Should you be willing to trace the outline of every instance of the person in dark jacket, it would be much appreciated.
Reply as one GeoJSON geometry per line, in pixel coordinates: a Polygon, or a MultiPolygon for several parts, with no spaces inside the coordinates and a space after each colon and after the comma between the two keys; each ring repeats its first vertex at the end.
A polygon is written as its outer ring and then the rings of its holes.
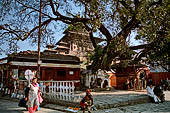
{"type": "Polygon", "coordinates": [[[83,113],[85,113],[86,109],[88,112],[89,113],[91,113],[91,107],[93,104],[93,98],[90,92],[92,91],[89,89],[86,90],[86,95],[80,102],[80,106],[83,111],[83,113]]]}
{"type": "Polygon", "coordinates": [[[28,100],[28,95],[30,88],[28,87],[26,87],[25,92],[25,98],[20,99],[18,106],[20,107],[24,107],[28,110],[27,102],[28,100]]]}
{"type": "Polygon", "coordinates": [[[164,96],[163,89],[158,85],[155,87],[154,87],[153,91],[156,96],[162,101],[160,102],[164,102],[165,100],[165,94],[164,96]]]}

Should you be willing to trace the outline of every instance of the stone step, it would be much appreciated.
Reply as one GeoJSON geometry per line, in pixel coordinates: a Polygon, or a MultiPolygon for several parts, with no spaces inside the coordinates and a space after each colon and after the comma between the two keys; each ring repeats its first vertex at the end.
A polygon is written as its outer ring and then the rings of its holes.
{"type": "Polygon", "coordinates": [[[150,101],[148,97],[149,96],[147,96],[142,98],[131,100],[125,101],[121,101],[118,103],[112,103],[108,104],[110,103],[104,104],[98,104],[94,106],[98,109],[107,109],[119,107],[133,105],[147,103],[151,102],[150,101]]]}
{"type": "MultiPolygon", "coordinates": [[[[95,107],[98,109],[107,109],[119,107],[133,105],[147,103],[151,101],[149,100],[148,96],[142,96],[144,97],[139,97],[141,98],[126,101],[125,99],[125,101],[121,101],[116,103],[111,103],[99,104],[95,104],[95,107]]],[[[62,108],[65,107],[63,108],[72,107],[80,107],[80,106],[79,102],[70,102],[66,101],[68,102],[61,100],[56,100],[58,101],[52,100],[54,101],[48,100],[46,100],[44,101],[42,106],[45,107],[47,107],[53,109],[54,107],[56,105],[62,106],[62,108]],[[48,105],[52,105],[53,104],[54,106],[50,106],[48,105]]]]}

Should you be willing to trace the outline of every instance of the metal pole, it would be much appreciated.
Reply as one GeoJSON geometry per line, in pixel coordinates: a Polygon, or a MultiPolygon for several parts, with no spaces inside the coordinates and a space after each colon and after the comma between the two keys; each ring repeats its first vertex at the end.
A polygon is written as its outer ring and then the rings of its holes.
{"type": "Polygon", "coordinates": [[[37,68],[37,77],[40,78],[40,49],[41,35],[41,7],[42,1],[40,0],[40,6],[39,19],[39,29],[38,42],[38,55],[37,68]]]}

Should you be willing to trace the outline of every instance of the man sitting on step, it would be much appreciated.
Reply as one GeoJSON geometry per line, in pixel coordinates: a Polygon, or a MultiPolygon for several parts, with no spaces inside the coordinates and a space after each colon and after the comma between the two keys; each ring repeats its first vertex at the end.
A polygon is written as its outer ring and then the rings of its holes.
{"type": "Polygon", "coordinates": [[[151,85],[153,84],[148,84],[147,88],[146,88],[148,96],[153,99],[155,103],[160,103],[162,101],[154,94],[153,89],[155,88],[151,85]]]}

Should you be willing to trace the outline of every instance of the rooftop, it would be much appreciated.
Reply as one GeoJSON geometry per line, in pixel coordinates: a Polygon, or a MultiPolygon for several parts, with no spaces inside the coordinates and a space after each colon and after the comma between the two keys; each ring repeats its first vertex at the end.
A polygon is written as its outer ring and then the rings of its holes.
{"type": "MultiPolygon", "coordinates": [[[[79,63],[80,61],[80,59],[78,57],[69,55],[57,54],[54,52],[48,51],[50,52],[46,51],[43,51],[45,52],[41,52],[40,58],[42,61],[49,62],[49,61],[56,62],[64,62],[62,63],[66,62],[69,63],[67,62],[72,63],[79,63]]],[[[37,61],[38,56],[38,52],[36,51],[32,51],[28,50],[26,51],[22,51],[18,53],[14,53],[9,55],[8,58],[9,61],[14,60],[20,61],[22,60],[26,60],[37,61]]]]}

